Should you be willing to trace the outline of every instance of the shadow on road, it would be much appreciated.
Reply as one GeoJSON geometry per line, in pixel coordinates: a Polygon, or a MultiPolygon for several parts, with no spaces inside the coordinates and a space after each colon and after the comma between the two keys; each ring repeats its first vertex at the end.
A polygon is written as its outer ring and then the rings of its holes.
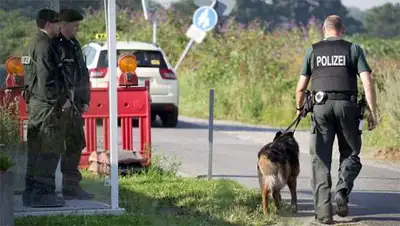
{"type": "MultiPolygon", "coordinates": [[[[225,178],[223,179],[228,178],[257,178],[257,176],[251,175],[212,175],[213,178],[225,178]]],[[[207,175],[198,175],[197,178],[207,178],[207,175]]]]}
{"type": "MultiPolygon", "coordinates": [[[[285,130],[288,127],[276,128],[269,128],[253,125],[241,125],[226,123],[214,123],[214,131],[238,132],[270,132],[274,133],[285,130]]],[[[179,120],[176,128],[171,129],[189,129],[208,130],[209,126],[208,122],[195,122],[191,121],[179,120]]],[[[158,118],[152,122],[151,125],[152,128],[164,128],[161,121],[158,118]]],[[[295,131],[303,132],[308,130],[301,129],[299,128],[295,131]]],[[[99,120],[97,120],[97,125],[101,126],[103,123],[99,120]]],[[[138,122],[134,122],[132,127],[138,127],[138,122]]]]}
{"type": "MultiPolygon", "coordinates": [[[[277,128],[264,128],[257,126],[240,125],[236,125],[224,123],[225,124],[219,123],[218,124],[214,124],[214,131],[230,131],[257,132],[272,132],[274,133],[281,130],[284,130],[284,128],[281,129],[277,128]]],[[[209,127],[208,123],[202,122],[194,122],[182,121],[183,120],[179,121],[178,125],[176,129],[208,129],[209,127]]]]}
{"type": "MultiPolygon", "coordinates": [[[[254,125],[255,126],[247,125],[238,125],[226,123],[214,123],[214,131],[229,131],[256,132],[274,132],[280,131],[285,129],[287,128],[267,128],[254,125]]],[[[178,123],[177,127],[172,129],[192,129],[205,130],[209,128],[209,126],[208,122],[196,122],[181,120],[179,120],[178,123]]],[[[158,118],[152,122],[152,128],[163,128],[162,122],[158,118]]],[[[300,131],[299,128],[298,131],[300,131]]]]}
{"type": "MultiPolygon", "coordinates": [[[[212,177],[215,178],[231,179],[240,178],[258,178],[257,175],[241,175],[219,174],[213,174],[212,177]]],[[[207,178],[207,175],[203,174],[202,175],[198,175],[195,177],[200,178],[207,178]]],[[[310,177],[299,176],[298,179],[310,179],[310,177]]]]}
{"type": "MultiPolygon", "coordinates": [[[[387,221],[394,222],[400,222],[400,217],[357,217],[352,220],[356,222],[365,221],[379,221],[383,222],[387,221]]],[[[399,226],[400,224],[400,223],[398,224],[399,226]]]]}
{"type": "MultiPolygon", "coordinates": [[[[392,217],[386,215],[396,215],[400,214],[400,193],[386,192],[360,191],[353,191],[349,198],[350,203],[349,204],[349,217],[353,217],[353,221],[400,221],[400,217],[392,217]]],[[[299,206],[299,211],[313,211],[314,209],[312,198],[308,200],[298,200],[299,206]]],[[[298,193],[306,194],[312,197],[311,191],[307,190],[298,191],[298,193]]],[[[335,202],[332,195],[332,203],[335,207],[335,202]]],[[[307,212],[304,216],[310,216],[307,212]]]]}

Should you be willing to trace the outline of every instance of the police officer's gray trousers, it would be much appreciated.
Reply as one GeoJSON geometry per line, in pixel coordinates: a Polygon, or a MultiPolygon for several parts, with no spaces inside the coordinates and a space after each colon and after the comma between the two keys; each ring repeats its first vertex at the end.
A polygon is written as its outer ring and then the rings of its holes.
{"type": "Polygon", "coordinates": [[[362,167],[359,156],[361,145],[361,134],[358,129],[358,114],[356,101],[334,100],[327,100],[325,104],[315,105],[311,117],[312,124],[310,152],[312,161],[312,178],[311,183],[313,192],[315,213],[318,218],[333,216],[331,201],[331,188],[332,182],[330,173],[332,158],[332,148],[334,141],[335,135],[337,135],[340,155],[340,162],[338,180],[335,190],[347,189],[348,193],[353,189],[354,182],[362,167]]]}
{"type": "Polygon", "coordinates": [[[75,113],[71,107],[64,113],[65,121],[65,138],[66,148],[61,158],[61,171],[63,175],[63,189],[71,190],[79,186],[82,176],[78,168],[82,151],[86,146],[85,136],[83,127],[84,125],[81,115],[76,112],[75,113]]]}

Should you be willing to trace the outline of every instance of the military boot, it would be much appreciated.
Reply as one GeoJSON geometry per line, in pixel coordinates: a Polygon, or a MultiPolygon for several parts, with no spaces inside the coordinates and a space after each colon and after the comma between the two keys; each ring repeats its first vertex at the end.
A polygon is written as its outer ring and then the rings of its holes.
{"type": "Polygon", "coordinates": [[[331,225],[335,224],[335,223],[332,217],[327,217],[317,218],[316,214],[315,216],[315,220],[320,224],[331,225]]]}
{"type": "Polygon", "coordinates": [[[338,216],[343,217],[344,217],[348,216],[349,211],[348,204],[348,194],[347,189],[341,189],[336,193],[335,198],[337,206],[337,212],[338,216]]]}
{"type": "Polygon", "coordinates": [[[35,174],[33,186],[31,194],[29,200],[30,206],[34,208],[45,207],[61,207],[66,203],[62,197],[58,197],[55,191],[55,171],[58,165],[59,155],[55,153],[40,153],[38,156],[37,162],[35,170],[35,174]]]}
{"type": "Polygon", "coordinates": [[[61,159],[61,171],[63,175],[63,193],[64,199],[69,200],[75,199],[78,200],[89,200],[93,199],[94,195],[87,192],[83,190],[79,184],[82,179],[82,175],[79,169],[79,163],[81,154],[80,153],[81,151],[77,152],[80,154],[70,153],[73,150],[77,150],[77,148],[73,146],[71,142],[67,143],[67,148],[70,152],[64,153],[61,159]]]}
{"type": "Polygon", "coordinates": [[[30,207],[35,208],[57,207],[61,207],[65,205],[65,202],[63,198],[58,196],[57,195],[54,191],[50,192],[45,189],[34,189],[30,196],[29,203],[30,201],[30,207]]]}
{"type": "Polygon", "coordinates": [[[25,190],[23,192],[22,197],[22,201],[24,206],[29,207],[30,205],[30,194],[31,196],[33,182],[32,181],[32,177],[27,177],[25,180],[25,190]]]}
{"type": "Polygon", "coordinates": [[[72,199],[81,200],[90,200],[94,198],[94,195],[85,191],[78,185],[76,186],[71,186],[63,188],[63,196],[65,200],[74,200],[72,199]]]}
{"type": "Polygon", "coordinates": [[[34,152],[30,149],[28,150],[27,161],[27,166],[25,178],[25,189],[23,192],[22,197],[23,205],[27,207],[31,206],[30,205],[30,196],[33,189],[34,179],[35,169],[36,165],[37,157],[36,153],[32,153],[34,152]]]}

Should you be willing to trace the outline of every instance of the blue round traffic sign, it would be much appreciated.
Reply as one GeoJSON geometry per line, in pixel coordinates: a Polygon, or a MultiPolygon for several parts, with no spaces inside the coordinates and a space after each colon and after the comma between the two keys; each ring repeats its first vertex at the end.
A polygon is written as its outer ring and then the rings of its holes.
{"type": "Polygon", "coordinates": [[[215,9],[211,7],[207,6],[203,6],[203,7],[198,8],[195,12],[193,16],[193,24],[200,29],[204,31],[209,31],[211,30],[217,25],[218,21],[218,15],[215,9]]]}

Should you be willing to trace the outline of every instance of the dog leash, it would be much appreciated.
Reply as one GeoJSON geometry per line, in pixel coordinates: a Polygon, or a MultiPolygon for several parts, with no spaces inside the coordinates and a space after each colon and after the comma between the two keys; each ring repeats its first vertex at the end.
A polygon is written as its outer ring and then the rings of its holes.
{"type": "Polygon", "coordinates": [[[296,131],[297,127],[299,124],[302,118],[304,118],[307,114],[308,113],[307,109],[305,109],[306,106],[310,106],[310,100],[308,96],[310,95],[310,93],[306,91],[306,96],[304,102],[304,103],[301,109],[302,109],[300,113],[296,118],[283,133],[284,133],[288,132],[293,125],[295,125],[293,130],[293,134],[296,131]]]}
{"type": "Polygon", "coordinates": [[[302,113],[300,114],[299,114],[296,118],[290,125],[283,133],[285,133],[289,131],[292,126],[293,128],[293,125],[295,125],[293,130],[293,134],[296,130],[298,125],[303,117],[303,113],[302,113]]]}

